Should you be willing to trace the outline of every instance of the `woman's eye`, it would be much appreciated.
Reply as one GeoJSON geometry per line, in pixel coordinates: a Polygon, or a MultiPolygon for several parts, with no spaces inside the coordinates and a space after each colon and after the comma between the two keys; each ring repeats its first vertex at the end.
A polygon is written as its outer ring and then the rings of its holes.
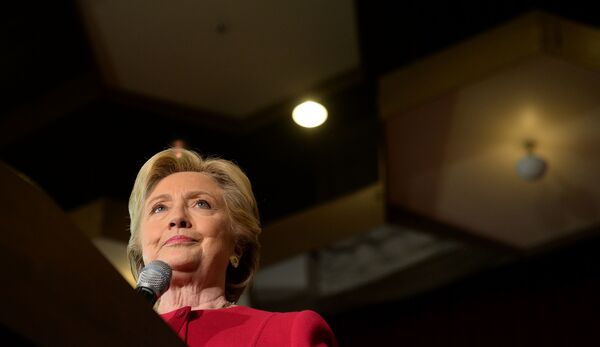
{"type": "Polygon", "coordinates": [[[205,200],[198,200],[197,202],[196,200],[195,206],[206,209],[210,209],[211,207],[211,205],[205,200]]]}
{"type": "Polygon", "coordinates": [[[151,213],[154,214],[162,212],[167,208],[164,205],[160,204],[153,206],[151,213]]]}

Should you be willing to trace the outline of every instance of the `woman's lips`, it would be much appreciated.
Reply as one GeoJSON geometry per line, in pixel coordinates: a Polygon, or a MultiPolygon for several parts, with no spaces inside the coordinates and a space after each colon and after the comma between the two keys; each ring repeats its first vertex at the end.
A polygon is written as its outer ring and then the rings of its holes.
{"type": "Polygon", "coordinates": [[[179,244],[184,243],[189,243],[196,242],[196,240],[186,236],[180,235],[175,235],[167,240],[165,243],[165,245],[179,244]]]}

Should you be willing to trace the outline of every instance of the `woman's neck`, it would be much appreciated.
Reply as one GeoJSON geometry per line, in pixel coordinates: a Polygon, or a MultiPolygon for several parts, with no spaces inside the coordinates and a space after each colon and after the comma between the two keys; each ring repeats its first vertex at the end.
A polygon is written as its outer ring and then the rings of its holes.
{"type": "Polygon", "coordinates": [[[222,286],[216,285],[211,285],[196,283],[193,281],[174,279],[171,283],[170,289],[161,296],[157,309],[159,314],[169,312],[182,307],[189,306],[194,310],[215,309],[223,308],[232,304],[225,299],[224,283],[222,286]]]}

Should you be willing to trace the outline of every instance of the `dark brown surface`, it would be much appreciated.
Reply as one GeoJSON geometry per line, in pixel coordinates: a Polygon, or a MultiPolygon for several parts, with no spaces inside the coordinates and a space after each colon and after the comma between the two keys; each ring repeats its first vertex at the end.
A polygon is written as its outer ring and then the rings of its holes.
{"type": "Polygon", "coordinates": [[[155,346],[176,346],[182,344],[147,303],[143,301],[82,233],[73,225],[65,214],[46,194],[3,163],[0,163],[0,185],[2,208],[0,215],[2,222],[0,242],[0,260],[3,268],[0,292],[3,302],[0,312],[0,325],[20,336],[39,345],[106,346],[130,346],[134,345],[155,346]]]}
{"type": "Polygon", "coordinates": [[[517,261],[499,265],[471,275],[453,283],[399,301],[391,301],[325,317],[338,338],[340,346],[569,346],[598,346],[600,341],[597,319],[599,308],[600,272],[597,265],[600,260],[600,234],[596,233],[563,248],[522,258],[517,261]]]}

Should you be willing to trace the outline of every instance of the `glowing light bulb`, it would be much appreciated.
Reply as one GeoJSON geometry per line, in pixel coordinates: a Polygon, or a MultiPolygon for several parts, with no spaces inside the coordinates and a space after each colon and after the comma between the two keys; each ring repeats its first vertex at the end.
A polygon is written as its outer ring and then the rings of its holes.
{"type": "Polygon", "coordinates": [[[303,127],[309,128],[313,128],[319,126],[325,122],[327,118],[328,114],[326,108],[322,105],[316,102],[312,101],[307,101],[300,104],[295,107],[292,113],[292,117],[295,123],[303,127]]]}

